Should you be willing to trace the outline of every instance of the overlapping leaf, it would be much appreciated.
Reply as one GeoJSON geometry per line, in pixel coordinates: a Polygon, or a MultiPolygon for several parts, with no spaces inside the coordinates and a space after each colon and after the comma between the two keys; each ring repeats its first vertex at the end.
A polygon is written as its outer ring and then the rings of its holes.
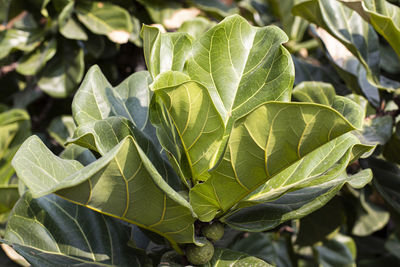
{"type": "Polygon", "coordinates": [[[261,192],[274,191],[270,196],[276,197],[291,189],[318,181],[319,176],[338,161],[343,160],[339,165],[343,171],[353,156],[358,156],[370,148],[358,146],[358,140],[355,136],[345,134],[355,129],[344,117],[334,110],[321,105],[271,102],[261,106],[237,121],[232,131],[223,159],[210,173],[211,177],[205,182],[194,187],[190,192],[191,204],[201,220],[210,221],[216,214],[225,212],[260,186],[268,181],[261,192]]]}
{"type": "Polygon", "coordinates": [[[159,76],[152,86],[155,94],[165,106],[168,115],[172,121],[174,129],[176,130],[180,140],[178,144],[182,144],[182,149],[190,171],[189,176],[196,184],[202,174],[214,166],[216,152],[219,150],[224,133],[225,128],[221,117],[214,105],[210,96],[206,88],[197,82],[191,81],[182,74],[171,72],[166,72],[159,76]],[[183,79],[177,82],[176,78],[180,77],[183,79]]]}
{"type": "Polygon", "coordinates": [[[374,86],[383,89],[388,89],[381,85],[379,78],[379,57],[378,36],[370,25],[362,19],[359,14],[338,1],[322,0],[308,0],[295,5],[292,11],[294,15],[300,16],[321,27],[343,44],[359,61],[365,69],[368,82],[374,86]]]}
{"type": "Polygon", "coordinates": [[[228,127],[239,117],[250,111],[260,104],[274,100],[289,101],[294,73],[292,61],[289,52],[281,45],[288,40],[286,35],[279,28],[271,26],[259,28],[251,26],[246,20],[239,16],[230,16],[201,36],[194,42],[191,56],[186,64],[186,72],[191,79],[204,85],[209,91],[215,105],[228,127]]]}
{"type": "Polygon", "coordinates": [[[126,43],[129,39],[129,37],[133,29],[133,25],[130,16],[129,12],[117,5],[115,5],[109,2],[78,1],[76,7],[77,15],[79,20],[89,29],[94,33],[105,35],[112,41],[118,43],[126,43]]]}
{"type": "Polygon", "coordinates": [[[6,229],[4,240],[23,256],[34,266],[107,266],[146,266],[148,259],[126,245],[130,238],[130,228],[123,225],[111,218],[64,200],[54,195],[34,199],[28,192],[20,199],[12,213],[6,229]]]}
{"type": "Polygon", "coordinates": [[[142,29],[141,34],[144,43],[143,46],[146,63],[148,69],[154,79],[160,73],[168,71],[182,71],[192,45],[192,37],[185,33],[161,33],[158,28],[145,25],[142,29]]]}
{"type": "Polygon", "coordinates": [[[263,231],[271,229],[288,220],[301,218],[326,204],[342,187],[346,182],[358,188],[362,187],[372,179],[372,174],[370,170],[366,170],[356,175],[348,177],[345,172],[335,178],[317,185],[307,187],[291,192],[285,194],[276,200],[272,200],[252,206],[236,210],[224,216],[222,221],[235,228],[246,231],[250,230],[255,231],[263,231]]]}
{"type": "Polygon", "coordinates": [[[371,24],[377,32],[383,36],[393,48],[400,57],[400,8],[397,6],[387,1],[383,0],[366,0],[362,1],[358,0],[340,0],[345,4],[360,14],[362,18],[371,24]]]}
{"type": "Polygon", "coordinates": [[[127,137],[101,158],[88,166],[84,167],[78,161],[61,159],[52,154],[38,138],[33,135],[23,144],[13,160],[13,165],[18,175],[31,191],[34,197],[39,197],[54,192],[66,199],[85,206],[102,213],[124,220],[155,232],[167,238],[172,244],[178,243],[189,243],[194,242],[194,215],[190,206],[184,199],[165,182],[140,147],[132,137],[127,137]]]}

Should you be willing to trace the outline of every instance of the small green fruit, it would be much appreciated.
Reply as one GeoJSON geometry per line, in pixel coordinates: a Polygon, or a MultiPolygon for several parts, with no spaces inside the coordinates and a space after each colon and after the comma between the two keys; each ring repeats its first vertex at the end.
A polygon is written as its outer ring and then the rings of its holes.
{"type": "Polygon", "coordinates": [[[194,265],[201,265],[206,263],[212,259],[214,252],[214,248],[213,244],[209,241],[207,240],[204,246],[200,247],[193,244],[189,244],[186,248],[186,252],[185,254],[189,262],[194,265]]]}
{"type": "Polygon", "coordinates": [[[222,238],[224,234],[224,226],[222,223],[218,222],[213,222],[213,223],[202,228],[202,232],[204,236],[213,241],[216,241],[222,238]]]}

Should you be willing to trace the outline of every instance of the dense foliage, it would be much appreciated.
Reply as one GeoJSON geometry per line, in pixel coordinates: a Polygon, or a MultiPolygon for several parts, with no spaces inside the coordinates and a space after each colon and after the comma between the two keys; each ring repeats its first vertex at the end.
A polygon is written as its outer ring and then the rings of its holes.
{"type": "Polygon", "coordinates": [[[10,255],[11,247],[23,257],[15,260],[20,264],[38,266],[184,266],[190,263],[205,266],[271,266],[394,266],[400,264],[400,160],[399,101],[400,75],[400,6],[383,0],[341,0],[141,1],[111,1],[29,0],[0,0],[0,70],[0,239],[3,249],[10,255]]]}

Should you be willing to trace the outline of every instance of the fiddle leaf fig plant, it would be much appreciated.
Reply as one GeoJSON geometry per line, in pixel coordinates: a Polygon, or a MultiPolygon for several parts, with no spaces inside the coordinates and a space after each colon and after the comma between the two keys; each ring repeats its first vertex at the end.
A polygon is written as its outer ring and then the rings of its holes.
{"type": "Polygon", "coordinates": [[[14,207],[3,240],[33,264],[48,266],[59,264],[61,259],[67,264],[87,262],[94,265],[109,266],[123,262],[137,266],[156,265],[178,266],[188,264],[211,266],[222,266],[221,261],[231,264],[269,266],[268,262],[222,247],[214,248],[214,242],[222,237],[227,227],[248,231],[262,231],[270,229],[289,219],[298,219],[323,206],[346,183],[359,189],[371,180],[371,172],[366,170],[357,175],[347,176],[346,167],[374,147],[362,144],[355,132],[361,129],[366,110],[349,98],[336,96],[333,88],[324,83],[303,83],[294,89],[291,103],[294,72],[292,58],[283,45],[288,39],[285,33],[275,26],[259,27],[252,26],[242,17],[233,14],[196,38],[182,32],[162,33],[155,27],[143,26],[142,33],[144,50],[148,71],[134,73],[119,85],[113,88],[96,65],[90,69],[75,96],[71,107],[76,128],[66,143],[66,150],[79,147],[93,160],[79,161],[79,153],[66,152],[64,158],[54,155],[37,136],[28,137],[16,154],[12,163],[21,182],[28,190],[14,207]],[[67,243],[75,249],[66,249],[58,230],[65,220],[72,229],[80,229],[74,244],[67,243]],[[103,231],[102,239],[93,238],[86,224],[94,225],[96,231],[103,231]],[[25,230],[30,227],[44,231],[43,235],[32,236],[25,230]],[[157,252],[160,257],[148,249],[149,241],[162,247],[157,252]],[[107,245],[124,247],[117,253],[107,245]],[[322,97],[313,96],[312,91],[319,89],[322,97]],[[121,235],[130,228],[131,236],[121,235]],[[34,220],[27,219],[27,213],[32,213],[34,220]],[[82,213],[88,213],[86,222],[82,217],[82,213]],[[290,209],[281,208],[286,202],[290,209]],[[40,250],[40,257],[34,256],[40,250]]]}

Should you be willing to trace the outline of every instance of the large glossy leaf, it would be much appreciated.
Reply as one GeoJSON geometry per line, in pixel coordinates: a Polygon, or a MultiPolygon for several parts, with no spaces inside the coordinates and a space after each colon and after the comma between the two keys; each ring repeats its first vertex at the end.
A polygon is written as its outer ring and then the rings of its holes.
{"type": "Polygon", "coordinates": [[[144,130],[148,124],[148,108],[151,96],[148,86],[150,79],[148,72],[137,72],[129,77],[116,87],[111,86],[97,65],[90,68],[74,98],[72,105],[72,110],[73,116],[78,126],[90,122],[105,119],[111,116],[121,116],[126,118],[132,122],[139,130],[144,130]]]}
{"type": "Polygon", "coordinates": [[[83,49],[79,47],[79,45],[72,41],[67,41],[65,40],[58,49],[55,55],[45,66],[38,82],[40,89],[53,97],[66,97],[74,91],[81,80],[84,72],[84,56],[83,49]]]}
{"type": "Polygon", "coordinates": [[[397,6],[387,1],[383,0],[340,0],[349,7],[353,9],[357,12],[368,22],[373,26],[376,31],[384,37],[393,48],[400,57],[400,8],[397,6]]]}
{"type": "Polygon", "coordinates": [[[168,71],[182,71],[192,45],[192,40],[191,36],[185,33],[161,33],[158,28],[144,25],[142,29],[141,34],[143,41],[143,46],[146,63],[148,69],[154,79],[160,73],[168,71]]]}
{"type": "Polygon", "coordinates": [[[69,139],[67,143],[74,143],[98,152],[102,155],[104,155],[116,146],[127,136],[133,136],[138,144],[146,155],[150,160],[165,181],[176,190],[181,189],[177,175],[173,171],[169,164],[162,158],[157,147],[139,130],[135,127],[131,121],[123,117],[109,117],[109,118],[86,123],[78,127],[74,133],[73,138],[69,139]]]}
{"type": "Polygon", "coordinates": [[[263,231],[271,229],[288,220],[301,218],[323,206],[332,198],[333,198],[346,182],[357,187],[362,187],[372,179],[372,174],[370,170],[365,170],[356,175],[349,177],[344,173],[338,177],[329,181],[314,186],[310,186],[302,189],[287,193],[276,200],[270,201],[256,205],[239,209],[228,214],[221,219],[232,227],[241,230],[263,231]]]}
{"type": "Polygon", "coordinates": [[[54,192],[67,199],[90,208],[94,210],[126,221],[155,232],[165,237],[178,249],[174,244],[179,243],[194,243],[194,228],[193,223],[195,218],[189,203],[168,185],[162,178],[140,147],[132,137],[127,137],[97,161],[85,167],[77,161],[60,159],[51,153],[37,137],[33,135],[21,147],[14,158],[13,165],[18,175],[30,189],[34,197],[39,197],[54,192]]]}
{"type": "Polygon", "coordinates": [[[133,25],[128,11],[120,7],[109,2],[85,1],[78,1],[76,7],[77,16],[82,23],[95,34],[100,34],[105,35],[112,41],[118,43],[126,43],[128,40],[130,35],[133,30],[133,25]]]}
{"type": "Polygon", "coordinates": [[[25,257],[32,266],[130,266],[145,266],[147,259],[126,245],[130,237],[129,227],[124,226],[116,220],[75,204],[71,203],[53,195],[35,199],[27,192],[20,200],[11,214],[6,230],[4,241],[11,245],[20,254],[25,257]]]}
{"type": "Polygon", "coordinates": [[[336,110],[344,116],[350,123],[357,128],[361,128],[363,124],[363,120],[365,115],[363,108],[353,101],[345,97],[336,95],[334,87],[330,84],[325,83],[321,82],[303,82],[298,85],[293,89],[293,93],[292,97],[296,100],[302,102],[307,102],[316,103],[324,105],[331,107],[336,110]]]}
{"type": "Polygon", "coordinates": [[[239,117],[245,114],[261,104],[271,100],[284,101],[289,101],[294,78],[294,68],[290,55],[281,44],[288,40],[283,31],[273,26],[259,28],[251,26],[246,20],[239,16],[230,16],[198,38],[193,44],[191,55],[186,64],[186,71],[191,79],[204,85],[209,91],[215,105],[228,127],[239,117]]]}
{"type": "MultiPolygon", "coordinates": [[[[196,184],[202,174],[214,166],[216,153],[219,150],[225,129],[224,123],[213,102],[206,88],[197,82],[191,81],[183,74],[172,72],[165,72],[158,77],[152,86],[156,97],[162,102],[171,121],[179,137],[179,141],[176,145],[182,145],[181,150],[185,157],[189,170],[188,177],[196,184]],[[179,77],[183,80],[175,80],[179,77]]],[[[180,156],[177,160],[182,158],[180,156]]]]}
{"type": "MultiPolygon", "coordinates": [[[[353,147],[358,143],[356,138],[346,133],[355,129],[343,116],[333,109],[320,105],[315,104],[271,102],[259,107],[236,122],[231,134],[223,159],[210,173],[211,177],[205,182],[194,187],[190,193],[191,203],[200,219],[206,221],[210,220],[218,213],[224,213],[242,199],[253,192],[260,186],[269,180],[266,191],[271,191],[277,196],[294,187],[313,182],[313,178],[318,181],[319,175],[321,170],[336,163],[344,156],[341,168],[345,168],[351,157],[353,147]]],[[[356,151],[360,152],[357,147],[356,151]]]]}
{"type": "Polygon", "coordinates": [[[316,24],[321,27],[343,44],[360,62],[365,69],[368,82],[374,86],[383,89],[387,89],[379,83],[379,55],[378,36],[370,25],[362,19],[359,14],[338,1],[324,0],[308,0],[297,4],[292,10],[293,14],[304,18],[311,22],[316,24]]]}
{"type": "Polygon", "coordinates": [[[215,26],[215,22],[209,20],[201,17],[198,17],[191,20],[188,20],[182,23],[181,27],[178,30],[178,32],[183,32],[187,33],[192,36],[196,39],[197,38],[212,27],[215,26]]]}

